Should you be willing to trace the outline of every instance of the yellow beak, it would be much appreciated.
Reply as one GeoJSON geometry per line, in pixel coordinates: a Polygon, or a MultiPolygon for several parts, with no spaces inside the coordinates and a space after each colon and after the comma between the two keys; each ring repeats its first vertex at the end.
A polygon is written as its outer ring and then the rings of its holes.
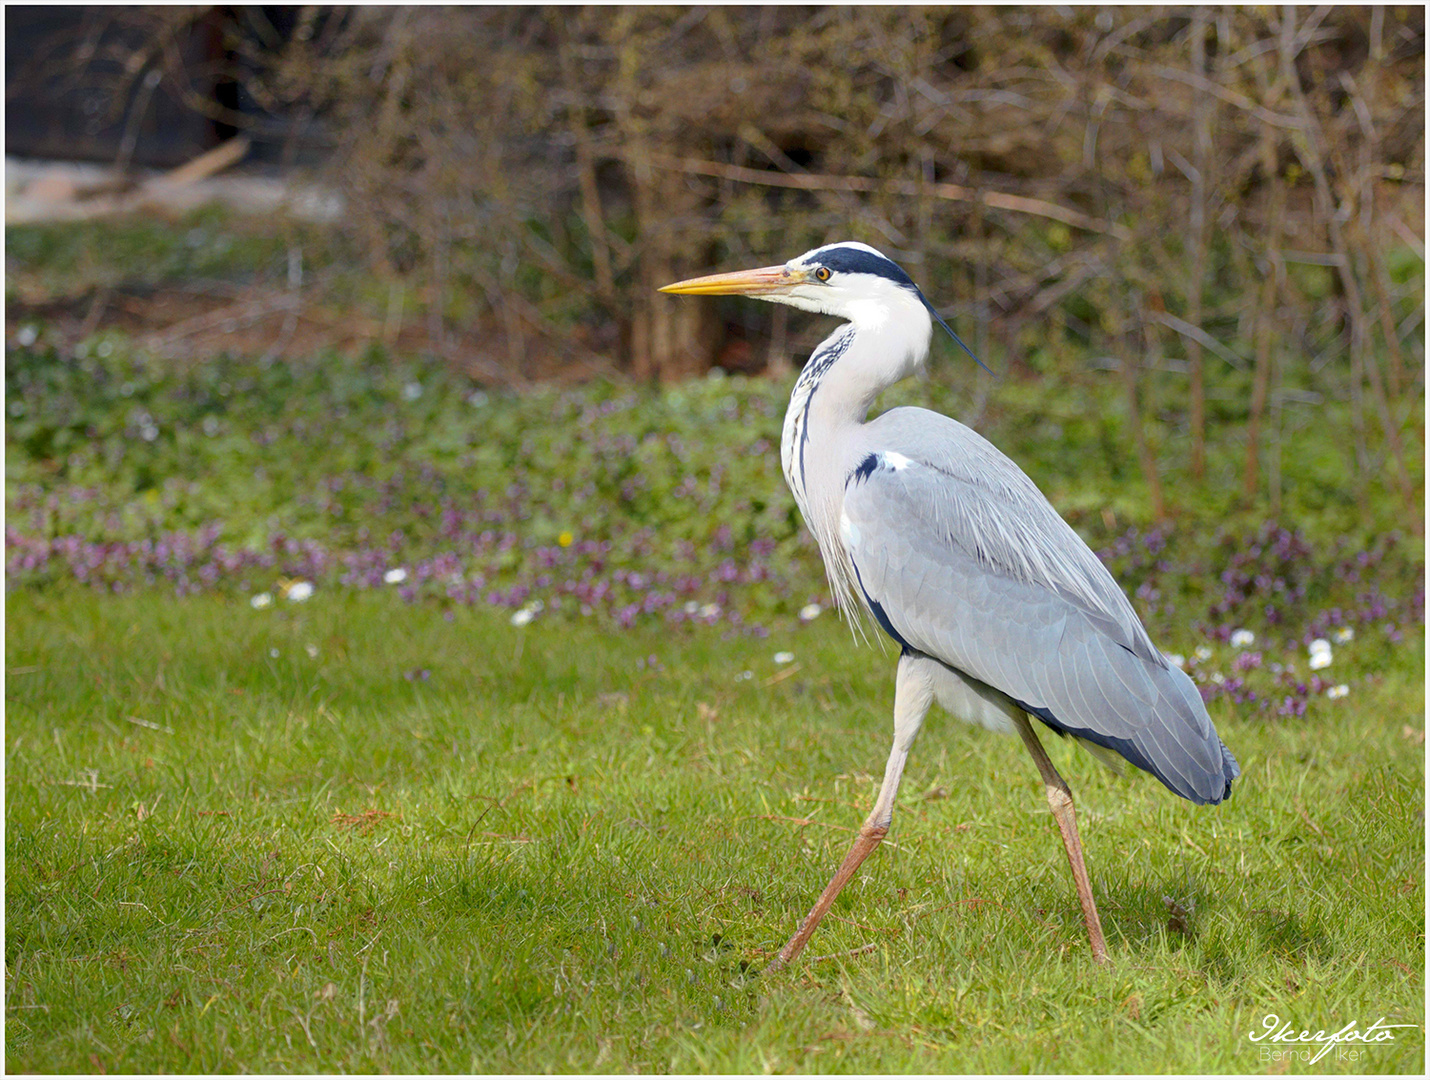
{"type": "Polygon", "coordinates": [[[662,287],[659,291],[664,293],[698,295],[730,295],[765,296],[787,292],[791,288],[810,280],[809,272],[780,265],[729,273],[704,276],[682,281],[662,287]]]}

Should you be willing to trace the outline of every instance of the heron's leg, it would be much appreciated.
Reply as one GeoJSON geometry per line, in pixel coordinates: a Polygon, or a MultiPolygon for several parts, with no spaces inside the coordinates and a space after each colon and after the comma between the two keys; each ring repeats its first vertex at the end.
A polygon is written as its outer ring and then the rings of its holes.
{"type": "Polygon", "coordinates": [[[1105,941],[1084,860],[1070,790],[1046,754],[1026,714],[1020,713],[1015,722],[1025,745],[1036,763],[1043,779],[1049,804],[1065,845],[1090,939],[1094,961],[1102,965],[1107,962],[1105,941]]]}
{"type": "Polygon", "coordinates": [[[907,653],[901,656],[897,672],[894,715],[896,733],[877,800],[843,862],[814,906],[776,958],[766,970],[777,971],[798,956],[839,893],[861,864],[873,851],[887,833],[891,822],[894,803],[907,756],[933,698],[933,686],[926,665],[933,662],[920,655],[907,653]]]}

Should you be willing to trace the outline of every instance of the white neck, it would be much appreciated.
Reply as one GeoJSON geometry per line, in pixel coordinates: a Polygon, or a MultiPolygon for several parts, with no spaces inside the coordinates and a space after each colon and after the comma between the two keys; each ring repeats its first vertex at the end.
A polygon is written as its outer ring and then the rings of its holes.
{"type": "Polygon", "coordinates": [[[836,602],[851,616],[855,610],[853,572],[838,536],[845,481],[867,451],[860,432],[870,408],[883,390],[917,371],[928,355],[932,321],[921,300],[909,290],[891,286],[889,291],[838,312],[850,320],[818,345],[796,383],[784,422],[781,455],[786,480],[821,551],[836,602]]]}

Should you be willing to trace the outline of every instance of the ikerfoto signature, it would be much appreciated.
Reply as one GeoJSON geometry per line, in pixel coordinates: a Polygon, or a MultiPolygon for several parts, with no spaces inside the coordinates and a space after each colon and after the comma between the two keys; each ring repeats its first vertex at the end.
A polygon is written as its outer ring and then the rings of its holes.
{"type": "Polygon", "coordinates": [[[1273,1054],[1280,1056],[1270,1044],[1293,1045],[1306,1044],[1307,1048],[1300,1053],[1310,1055],[1310,1045],[1319,1047],[1313,1055],[1304,1058],[1309,1062],[1318,1062],[1335,1048],[1338,1052],[1338,1058],[1353,1054],[1359,1055],[1357,1051],[1346,1051],[1343,1045],[1353,1043],[1370,1044],[1395,1040],[1393,1029],[1419,1027],[1414,1024],[1387,1024],[1383,1016],[1363,1030],[1359,1028],[1358,1021],[1353,1020],[1338,1030],[1330,1032],[1323,1030],[1312,1032],[1305,1030],[1297,1032],[1289,1021],[1283,1022],[1277,1014],[1268,1014],[1262,1019],[1263,1031],[1248,1033],[1248,1039],[1254,1043],[1265,1044],[1261,1048],[1263,1055],[1273,1054]]]}

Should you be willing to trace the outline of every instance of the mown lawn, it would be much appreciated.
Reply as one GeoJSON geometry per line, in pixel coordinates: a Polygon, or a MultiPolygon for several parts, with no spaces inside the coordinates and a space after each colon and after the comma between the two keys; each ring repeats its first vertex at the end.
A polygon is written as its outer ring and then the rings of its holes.
{"type": "MultiPolygon", "coordinates": [[[[1229,803],[1195,808],[1141,775],[1118,779],[1075,748],[1047,743],[1073,786],[1113,962],[1092,965],[1069,874],[1033,767],[1018,744],[933,716],[914,752],[891,838],[844,893],[799,965],[772,977],[759,973],[819,892],[872,799],[890,731],[893,654],[858,646],[829,614],[764,640],[707,627],[536,621],[518,629],[501,608],[404,604],[393,591],[321,589],[306,603],[144,592],[118,598],[60,586],[11,592],[6,607],[6,1051],[10,1071],[922,1071],[1423,1071],[1423,644],[1418,632],[1393,649],[1364,635],[1336,650],[1349,697],[1313,696],[1303,717],[1285,718],[1216,698],[1212,716],[1245,769],[1229,803]],[[1410,1023],[1352,1060],[1264,1062],[1248,1036],[1269,1012],[1310,1029],[1410,1023]]],[[[1191,652],[1192,636],[1162,646],[1191,652]]]]}

